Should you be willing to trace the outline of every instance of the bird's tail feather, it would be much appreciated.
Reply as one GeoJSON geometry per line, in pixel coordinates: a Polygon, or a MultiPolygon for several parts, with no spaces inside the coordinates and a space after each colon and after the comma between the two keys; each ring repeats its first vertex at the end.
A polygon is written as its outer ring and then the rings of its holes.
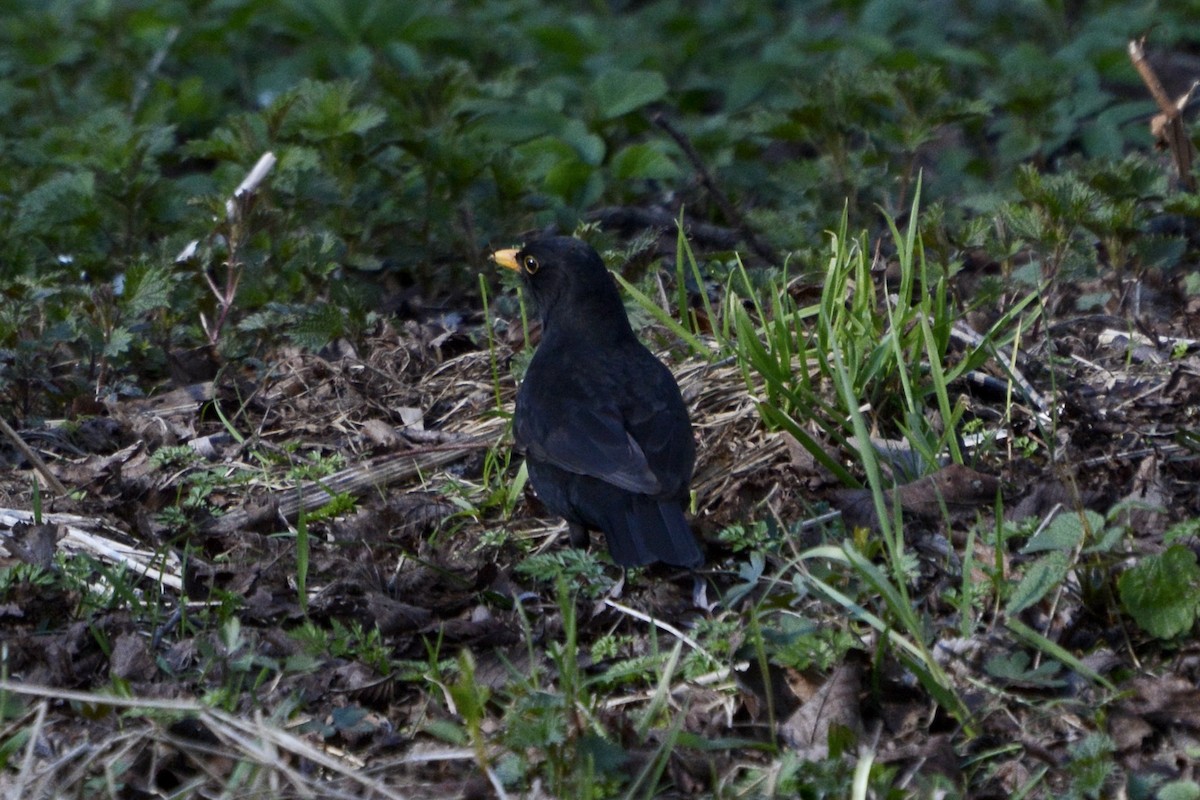
{"type": "Polygon", "coordinates": [[[624,507],[623,512],[615,514],[606,529],[609,550],[615,562],[623,566],[638,566],[659,560],[677,566],[693,568],[703,563],[703,554],[684,517],[681,506],[677,502],[659,501],[645,497],[635,497],[624,507]]]}

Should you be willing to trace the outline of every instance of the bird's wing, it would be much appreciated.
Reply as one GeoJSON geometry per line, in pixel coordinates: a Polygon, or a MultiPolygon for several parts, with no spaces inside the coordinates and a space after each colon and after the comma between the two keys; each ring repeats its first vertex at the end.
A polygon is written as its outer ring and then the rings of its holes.
{"type": "Polygon", "coordinates": [[[525,404],[519,402],[515,425],[516,442],[532,457],[573,473],[592,476],[625,490],[648,495],[658,495],[664,487],[651,469],[645,454],[626,427],[624,419],[616,407],[592,404],[573,404],[557,408],[554,413],[542,413],[527,400],[525,404]]]}
{"type": "Polygon", "coordinates": [[[623,409],[625,427],[639,444],[650,468],[662,485],[661,495],[669,497],[686,496],[693,470],[695,453],[688,413],[670,371],[657,360],[651,360],[654,368],[645,370],[642,382],[631,388],[632,399],[623,409]]]}

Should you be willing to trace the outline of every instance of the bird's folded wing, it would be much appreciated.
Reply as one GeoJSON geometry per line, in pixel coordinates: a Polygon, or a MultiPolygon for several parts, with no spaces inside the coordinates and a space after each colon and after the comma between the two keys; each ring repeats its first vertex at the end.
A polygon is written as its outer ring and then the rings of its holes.
{"type": "Polygon", "coordinates": [[[516,440],[529,456],[574,473],[594,477],[629,491],[650,495],[662,493],[662,485],[651,469],[644,452],[626,428],[623,419],[616,409],[604,408],[600,409],[575,407],[566,414],[519,414],[516,423],[516,440]]]}

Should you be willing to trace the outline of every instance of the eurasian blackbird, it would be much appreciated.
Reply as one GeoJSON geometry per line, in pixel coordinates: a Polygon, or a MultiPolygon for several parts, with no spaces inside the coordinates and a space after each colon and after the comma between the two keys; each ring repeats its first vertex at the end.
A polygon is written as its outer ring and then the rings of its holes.
{"type": "Polygon", "coordinates": [[[547,237],[528,242],[523,249],[497,250],[491,258],[501,266],[518,272],[539,308],[543,335],[517,394],[515,417],[516,446],[525,450],[530,481],[544,505],[568,521],[572,544],[585,547],[590,529],[604,532],[613,561],[625,567],[660,561],[689,568],[701,565],[704,557],[683,515],[696,454],[688,414],[673,374],[635,337],[616,286],[597,253],[587,243],[568,237],[547,237]]]}

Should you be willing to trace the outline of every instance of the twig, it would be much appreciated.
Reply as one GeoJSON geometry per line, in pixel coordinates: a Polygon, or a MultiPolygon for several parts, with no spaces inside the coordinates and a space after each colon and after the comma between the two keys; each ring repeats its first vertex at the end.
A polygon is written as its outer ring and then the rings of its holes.
{"type": "Polygon", "coordinates": [[[235,190],[230,198],[226,202],[226,208],[227,218],[230,222],[234,222],[241,212],[239,205],[243,199],[255,192],[277,161],[276,155],[269,151],[262,155],[255,165],[235,190]]]}
{"type": "Polygon", "coordinates": [[[604,604],[622,613],[648,623],[672,635],[691,648],[703,654],[715,664],[721,664],[720,660],[713,654],[697,641],[673,625],[643,612],[615,601],[610,598],[605,598],[604,604]]]}
{"type": "Polygon", "coordinates": [[[1170,99],[1144,53],[1144,38],[1130,41],[1128,51],[1132,63],[1146,85],[1160,112],[1151,122],[1151,131],[1159,141],[1163,142],[1170,151],[1183,188],[1190,192],[1196,191],[1196,183],[1192,172],[1193,160],[1191,144],[1183,123],[1182,113],[1189,103],[1198,85],[1194,82],[1187,92],[1176,101],[1170,99]]]}
{"type": "Polygon", "coordinates": [[[701,180],[727,221],[736,226],[750,247],[762,258],[771,264],[778,264],[780,260],[774,249],[760,239],[744,217],[730,202],[717,185],[714,179],[688,137],[660,112],[654,116],[652,121],[674,139],[698,173],[701,180]]]}
{"type": "Polygon", "coordinates": [[[33,776],[35,755],[38,749],[36,745],[41,739],[50,700],[44,698],[37,706],[35,718],[31,729],[24,729],[28,736],[26,750],[21,766],[15,778],[15,782],[7,796],[13,798],[24,796],[26,782],[33,776]]]}
{"type": "MultiPolygon", "coordinates": [[[[163,556],[154,552],[138,549],[109,537],[100,532],[93,533],[87,529],[100,526],[99,521],[76,515],[61,513],[42,514],[42,523],[58,526],[61,548],[71,552],[82,551],[93,555],[102,561],[122,567],[177,591],[183,589],[182,568],[177,557],[172,553],[163,556]]],[[[36,521],[32,512],[19,509],[0,508],[0,530],[11,529],[19,523],[32,524],[36,521]]],[[[0,542],[5,542],[7,537],[0,535],[0,542]]]]}
{"type": "Polygon", "coordinates": [[[206,523],[201,529],[205,535],[226,535],[263,522],[281,517],[289,521],[296,520],[302,508],[307,512],[320,508],[330,502],[335,494],[363,495],[430,470],[442,467],[478,449],[484,449],[495,444],[494,437],[482,434],[473,440],[451,445],[423,447],[385,456],[346,468],[330,476],[275,493],[255,505],[233,510],[206,523]]]}
{"type": "Polygon", "coordinates": [[[152,81],[161,68],[170,49],[178,38],[180,31],[180,27],[173,27],[167,30],[163,43],[155,52],[143,72],[138,77],[131,98],[130,107],[133,112],[139,110],[150,87],[152,81]]]}
{"type": "MultiPolygon", "coordinates": [[[[1003,348],[997,348],[996,354],[1000,360],[1000,365],[1009,375],[1012,381],[1017,385],[1026,401],[1032,405],[1037,413],[1037,417],[1045,424],[1049,424],[1052,403],[1039,392],[1017,367],[1015,362],[1020,351],[1009,353],[1003,348]],[[1006,357],[1010,363],[1003,363],[1006,357]]],[[[973,347],[981,347],[988,343],[986,339],[966,325],[955,323],[950,330],[951,337],[973,347]]]]}
{"type": "Polygon", "coordinates": [[[65,486],[57,479],[37,453],[31,449],[14,429],[10,427],[4,419],[0,417],[0,430],[33,465],[36,470],[43,476],[50,487],[57,495],[64,496],[69,493],[65,486]]]}
{"type": "MultiPolygon", "coordinates": [[[[586,220],[599,222],[605,229],[617,228],[625,230],[655,228],[669,232],[671,241],[671,252],[674,252],[676,232],[677,216],[667,209],[654,207],[602,207],[587,213],[586,220]]],[[[689,239],[707,246],[723,249],[731,249],[735,247],[739,238],[738,232],[732,229],[693,220],[685,220],[685,228],[689,239]]]]}
{"type": "MultiPolygon", "coordinates": [[[[238,249],[244,236],[248,209],[255,192],[278,160],[274,154],[269,151],[262,155],[225,203],[227,232],[225,237],[228,243],[229,255],[224,263],[225,271],[223,286],[219,286],[211,271],[205,267],[204,277],[217,303],[217,317],[211,324],[204,312],[200,313],[201,324],[211,346],[219,342],[221,332],[234,303],[243,267],[239,257],[238,249]]],[[[194,256],[198,242],[191,242],[176,257],[176,263],[186,262],[194,256]]],[[[215,237],[220,231],[219,227],[209,237],[215,237]]]]}

